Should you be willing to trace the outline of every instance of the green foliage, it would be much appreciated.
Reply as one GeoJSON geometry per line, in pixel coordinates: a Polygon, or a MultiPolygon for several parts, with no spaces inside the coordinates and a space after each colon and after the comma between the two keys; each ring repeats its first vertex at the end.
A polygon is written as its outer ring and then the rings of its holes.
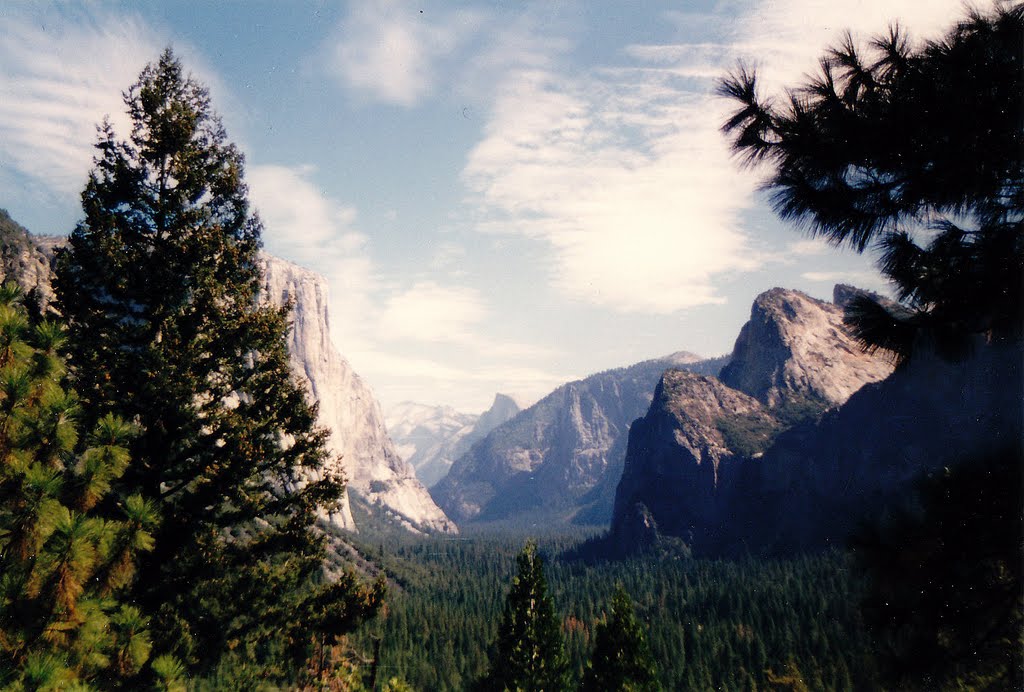
{"type": "Polygon", "coordinates": [[[898,25],[860,48],[849,35],[820,59],[820,74],[791,90],[779,102],[759,95],[756,74],[743,68],[723,82],[719,91],[740,105],[722,129],[733,136],[733,148],[750,165],[766,164],[772,171],[766,184],[778,213],[836,244],[847,244],[860,252],[874,243],[881,252],[880,269],[896,288],[900,306],[862,296],[849,307],[848,318],[867,347],[891,350],[899,359],[908,357],[915,342],[924,334],[950,354],[964,348],[972,334],[1021,335],[1024,262],[1024,102],[1019,96],[1024,90],[1024,5],[998,2],[990,12],[971,11],[943,37],[917,46],[898,25]]]}
{"type": "Polygon", "coordinates": [[[598,624],[596,630],[594,652],[583,676],[581,689],[587,692],[655,692],[660,689],[657,683],[656,671],[647,643],[643,626],[636,618],[630,597],[619,584],[612,598],[610,615],[606,621],[598,624]]]}
{"type": "Polygon", "coordinates": [[[722,435],[725,443],[730,450],[742,456],[750,457],[767,449],[781,430],[780,424],[774,419],[758,413],[740,413],[721,417],[716,422],[716,427],[722,435]]]}
{"type": "Polygon", "coordinates": [[[858,538],[857,560],[868,576],[870,586],[864,602],[865,616],[878,643],[879,657],[887,682],[901,689],[941,690],[950,689],[1022,689],[1024,681],[1020,654],[1024,645],[1024,570],[1022,563],[1024,538],[1021,516],[1024,460],[1019,449],[968,461],[922,481],[915,506],[898,510],[858,538]]]}
{"type": "MultiPolygon", "coordinates": [[[[288,310],[261,303],[260,222],[249,210],[241,154],[228,140],[205,89],[186,74],[169,49],[123,95],[132,127],[128,140],[119,140],[108,122],[101,126],[96,158],[82,197],[84,217],[55,261],[57,306],[69,323],[72,375],[87,410],[111,401],[120,417],[138,422],[141,430],[129,446],[134,462],[118,478],[99,472],[121,463],[107,446],[82,461],[82,506],[89,506],[106,494],[96,508],[109,515],[119,506],[138,511],[126,498],[138,492],[161,520],[151,551],[139,563],[131,595],[152,621],[159,648],[179,656],[191,671],[214,671],[225,654],[244,667],[252,662],[271,678],[286,679],[306,658],[315,637],[333,639],[376,610],[382,593],[349,580],[344,589],[322,583],[323,536],[312,530],[318,511],[330,508],[344,491],[341,479],[319,472],[327,459],[326,432],[315,425],[316,413],[290,372],[287,348],[288,310]]],[[[110,568],[125,581],[131,575],[117,563],[110,568]]],[[[125,549],[144,540],[137,534],[120,546],[125,549]]],[[[20,392],[17,379],[0,384],[20,392]]],[[[55,427],[46,439],[61,443],[55,427]]]]}
{"type": "Polygon", "coordinates": [[[518,570],[507,597],[487,675],[481,683],[483,689],[533,692],[566,690],[569,686],[568,667],[559,621],[556,617],[553,601],[548,594],[542,559],[538,553],[536,543],[530,541],[517,557],[518,570]]]}
{"type": "Polygon", "coordinates": [[[779,434],[795,426],[817,419],[829,406],[828,402],[815,396],[790,394],[783,399],[767,415],[762,412],[740,413],[723,416],[716,421],[716,427],[722,435],[725,443],[732,451],[742,456],[750,457],[763,452],[770,447],[779,434]]]}
{"type": "MultiPolygon", "coordinates": [[[[545,562],[544,571],[564,638],[571,676],[579,682],[594,648],[597,626],[604,621],[618,584],[632,596],[638,621],[645,623],[647,639],[662,690],[736,690],[769,689],[766,669],[783,673],[790,658],[798,665],[812,689],[857,690],[877,688],[868,636],[861,624],[862,583],[844,555],[832,554],[779,561],[716,561],[640,557],[624,561],[587,563],[558,556],[577,545],[581,536],[541,538],[541,551],[553,557],[545,562]]],[[[371,651],[370,637],[381,637],[380,678],[401,677],[418,690],[464,690],[488,671],[488,642],[495,642],[510,579],[515,575],[523,538],[515,535],[491,535],[382,543],[359,550],[377,556],[392,585],[386,615],[359,632],[354,644],[362,651],[371,651]]]]}
{"type": "Polygon", "coordinates": [[[151,504],[136,494],[128,498],[116,517],[99,517],[93,509],[130,464],[125,447],[135,429],[110,415],[104,416],[83,450],[78,444],[77,421],[79,409],[74,395],[62,388],[63,363],[54,350],[64,340],[59,325],[44,322],[31,329],[17,300],[17,291],[5,286],[0,292],[0,334],[4,334],[0,358],[0,381],[7,383],[0,394],[0,640],[0,685],[35,689],[65,689],[88,684],[111,688],[137,684],[151,653],[149,619],[124,600],[138,556],[153,550],[153,532],[159,522],[151,504]]]}

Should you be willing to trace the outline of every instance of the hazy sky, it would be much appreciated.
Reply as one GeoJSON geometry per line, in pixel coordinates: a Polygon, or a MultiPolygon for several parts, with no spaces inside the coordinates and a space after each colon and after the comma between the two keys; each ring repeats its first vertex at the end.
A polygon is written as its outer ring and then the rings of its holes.
{"type": "Polygon", "coordinates": [[[80,217],[78,196],[90,166],[96,124],[108,113],[115,125],[125,123],[120,93],[170,44],[195,76],[207,84],[230,135],[246,155],[251,199],[265,221],[267,250],[325,274],[331,283],[334,341],[386,406],[405,400],[450,404],[465,411],[482,411],[498,390],[534,400],[564,381],[682,349],[709,356],[728,352],[755,296],[773,286],[793,287],[824,298],[838,281],[884,290],[869,258],[832,249],[776,221],[757,187],[756,174],[738,170],[718,129],[731,105],[712,95],[715,82],[741,59],[758,66],[769,85],[790,84],[814,69],[821,50],[847,28],[866,38],[898,18],[918,37],[934,36],[962,14],[959,0],[798,0],[695,2],[229,2],[17,3],[0,3],[0,206],[33,232],[66,234],[80,217]]]}

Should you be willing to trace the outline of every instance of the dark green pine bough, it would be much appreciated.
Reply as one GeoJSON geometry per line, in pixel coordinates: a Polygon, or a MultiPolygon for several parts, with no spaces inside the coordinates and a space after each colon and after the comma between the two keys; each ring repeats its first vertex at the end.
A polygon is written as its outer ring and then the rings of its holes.
{"type": "Polygon", "coordinates": [[[153,549],[153,533],[159,523],[155,503],[136,494],[125,497],[113,517],[103,517],[96,509],[131,462],[125,446],[133,434],[132,426],[109,414],[100,417],[90,435],[80,436],[77,421],[83,412],[76,395],[64,387],[65,365],[58,352],[66,339],[62,327],[54,322],[30,323],[16,286],[6,283],[0,290],[0,685],[3,689],[116,688],[153,684],[162,689],[181,689],[181,665],[167,655],[153,656],[149,630],[150,619],[127,599],[139,557],[153,549]]]}
{"type": "Polygon", "coordinates": [[[329,641],[374,614],[382,599],[382,585],[367,589],[350,576],[330,585],[322,580],[323,537],[312,529],[319,510],[333,506],[344,490],[342,479],[317,474],[327,460],[326,431],[316,426],[316,411],[290,373],[286,345],[289,311],[260,302],[261,274],[258,262],[262,225],[249,208],[241,154],[227,138],[204,87],[194,81],[169,49],[123,95],[133,129],[126,141],[117,138],[109,122],[100,127],[94,166],[82,196],[84,216],[56,261],[57,308],[68,321],[70,365],[76,387],[93,420],[107,407],[141,429],[129,444],[132,460],[99,507],[112,514],[125,496],[136,494],[155,507],[160,519],[152,550],[141,556],[131,597],[151,618],[155,646],[178,657],[194,672],[210,671],[227,658],[254,667],[273,680],[294,676],[319,635],[329,641]]]}

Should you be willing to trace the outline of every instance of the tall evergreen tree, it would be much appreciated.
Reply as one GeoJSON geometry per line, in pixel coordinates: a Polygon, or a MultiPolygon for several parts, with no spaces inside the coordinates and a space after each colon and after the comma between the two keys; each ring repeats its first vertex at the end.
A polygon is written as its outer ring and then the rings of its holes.
{"type": "Polygon", "coordinates": [[[866,346],[890,350],[900,359],[908,357],[914,344],[925,337],[950,355],[961,352],[975,334],[1019,338],[1024,324],[1024,114],[1024,5],[1002,2],[987,13],[973,11],[940,39],[915,45],[899,26],[861,48],[849,36],[820,60],[820,75],[791,90],[778,102],[759,94],[756,73],[743,68],[722,83],[720,92],[739,103],[739,110],[722,126],[745,163],[769,168],[765,186],[780,217],[798,222],[813,234],[861,251],[874,244],[881,252],[880,268],[895,286],[901,306],[861,298],[850,307],[851,323],[866,346]]]}
{"type": "Polygon", "coordinates": [[[76,385],[85,403],[117,401],[117,412],[142,428],[130,447],[135,462],[115,484],[116,496],[137,492],[158,506],[161,517],[155,548],[142,562],[133,597],[154,617],[160,643],[191,665],[213,665],[226,650],[251,659],[279,646],[300,657],[316,627],[326,636],[345,631],[377,608],[381,592],[364,590],[354,580],[314,589],[321,572],[324,539],[311,530],[318,511],[335,503],[343,491],[342,479],[318,474],[327,457],[326,432],[315,425],[316,411],[290,373],[286,345],[288,310],[260,302],[261,275],[257,255],[261,241],[262,223],[249,209],[241,154],[228,139],[205,89],[187,74],[169,48],[123,95],[133,129],[126,140],[118,139],[109,121],[100,127],[94,166],[82,196],[84,216],[56,261],[57,307],[69,322],[71,363],[76,385]]]}
{"type": "Polygon", "coordinates": [[[636,618],[631,599],[620,583],[614,594],[608,619],[597,626],[593,655],[584,673],[581,689],[587,692],[655,692],[660,689],[653,660],[650,653],[642,624],[636,618]]]}
{"type": "Polygon", "coordinates": [[[553,600],[548,594],[542,559],[538,554],[536,544],[530,541],[517,557],[518,571],[507,597],[488,673],[479,685],[480,689],[532,692],[550,692],[569,689],[568,663],[559,622],[555,612],[553,600]]]}

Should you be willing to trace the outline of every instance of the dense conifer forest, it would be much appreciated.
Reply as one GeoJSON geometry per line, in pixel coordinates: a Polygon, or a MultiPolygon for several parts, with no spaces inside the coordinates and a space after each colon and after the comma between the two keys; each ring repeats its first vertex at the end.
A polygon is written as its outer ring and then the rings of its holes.
{"type": "MultiPolygon", "coordinates": [[[[702,689],[747,690],[786,688],[781,679],[797,675],[812,689],[862,690],[877,687],[869,643],[859,612],[864,584],[848,555],[839,552],[787,560],[710,561],[655,555],[623,561],[590,563],[564,555],[583,539],[579,535],[542,538],[539,543],[549,586],[562,627],[574,680],[578,682],[594,645],[595,627],[607,615],[617,583],[621,584],[634,603],[638,618],[643,622],[663,690],[702,689]]],[[[365,547],[385,570],[393,585],[385,614],[352,638],[355,646],[369,652],[373,638],[379,638],[381,677],[401,677],[417,689],[463,690],[486,671],[504,601],[525,536],[508,534],[416,542],[392,540],[365,547]]]]}

